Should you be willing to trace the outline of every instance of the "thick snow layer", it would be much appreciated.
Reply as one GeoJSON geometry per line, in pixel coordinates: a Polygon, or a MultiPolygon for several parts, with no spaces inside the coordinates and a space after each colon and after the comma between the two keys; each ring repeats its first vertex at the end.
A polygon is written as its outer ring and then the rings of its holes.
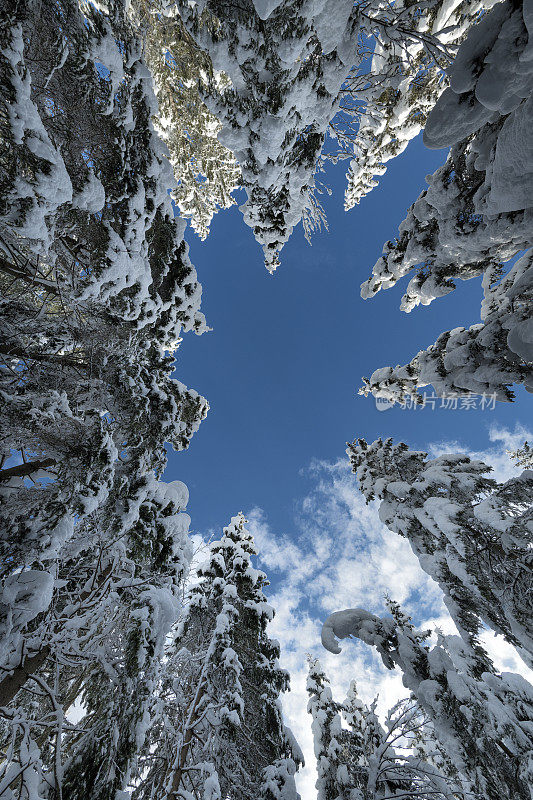
{"type": "Polygon", "coordinates": [[[530,319],[524,320],[513,327],[510,331],[507,338],[507,343],[511,351],[515,353],[522,359],[533,364],[533,315],[530,319]]]}
{"type": "Polygon", "coordinates": [[[284,0],[252,0],[257,14],[260,19],[265,20],[276,10],[283,1],[284,0]]]}
{"type": "Polygon", "coordinates": [[[186,485],[181,480],[173,480],[175,481],[167,482],[159,481],[156,485],[158,494],[162,502],[172,501],[175,505],[177,509],[185,509],[189,500],[189,491],[186,485]]]}
{"type": "Polygon", "coordinates": [[[495,114],[470,95],[458,96],[451,88],[447,88],[439,99],[437,104],[429,116],[423,135],[424,144],[431,149],[438,149],[448,147],[452,144],[456,143],[477,131],[480,127],[494,118],[495,114]]]}
{"type": "Polygon", "coordinates": [[[34,177],[18,175],[15,182],[15,191],[10,199],[16,212],[11,223],[17,230],[18,235],[34,241],[36,250],[47,251],[51,242],[48,217],[54,215],[60,205],[72,200],[72,184],[61,155],[52,144],[40,117],[38,109],[31,96],[31,76],[24,66],[24,45],[21,26],[14,29],[11,45],[2,52],[10,64],[12,71],[10,78],[16,99],[8,105],[10,126],[17,144],[25,143],[29,150],[46,164],[41,171],[37,170],[34,177]],[[24,214],[18,213],[18,203],[21,199],[27,203],[24,214]]]}
{"type": "Polygon", "coordinates": [[[257,2],[257,14],[244,15],[237,10],[222,18],[223,35],[213,38],[205,26],[197,26],[196,19],[206,6],[204,0],[194,6],[179,2],[180,13],[190,32],[209,54],[215,70],[227,74],[232,85],[222,91],[214,84],[206,99],[209,109],[222,123],[218,141],[233,152],[240,165],[247,201],[240,207],[244,217],[264,251],[266,267],[272,272],[277,266],[279,253],[296,225],[303,219],[308,229],[318,223],[319,216],[314,195],[317,164],[329,123],[338,108],[341,87],[352,66],[357,37],[349,0],[306,0],[297,8],[288,0],[278,2],[257,2]]]}
{"type": "Polygon", "coordinates": [[[486,210],[489,215],[522,210],[533,205],[533,97],[530,97],[519,105],[517,109],[508,116],[504,123],[497,141],[491,175],[487,175],[490,182],[490,189],[486,202],[486,210]]]}
{"type": "Polygon", "coordinates": [[[30,569],[8,576],[5,580],[2,595],[2,602],[11,609],[11,616],[14,625],[21,627],[33,619],[40,613],[47,609],[51,603],[54,585],[54,578],[49,572],[40,570],[30,569]]]}
{"type": "Polygon", "coordinates": [[[332,613],[326,620],[322,626],[321,641],[327,651],[337,654],[342,651],[336,639],[343,639],[353,635],[358,636],[366,621],[374,622],[377,618],[374,615],[360,608],[353,608],[332,613]]]}
{"type": "Polygon", "coordinates": [[[353,42],[349,32],[348,22],[353,8],[353,0],[314,0],[314,7],[309,9],[308,13],[312,19],[314,28],[321,43],[323,54],[327,55],[337,48],[343,60],[353,57],[353,42]]]}
{"type": "Polygon", "coordinates": [[[86,211],[92,215],[102,210],[105,204],[105,190],[100,180],[95,175],[91,169],[88,174],[88,178],[81,190],[73,195],[72,202],[72,206],[86,211]]]}
{"type": "Polygon", "coordinates": [[[533,50],[529,40],[522,8],[515,8],[510,2],[500,2],[473,27],[461,45],[454,62],[449,71],[450,87],[444,92],[429,115],[424,133],[424,141],[427,147],[438,148],[453,145],[479,130],[487,122],[512,112],[531,94],[533,75],[533,50]]]}
{"type": "Polygon", "coordinates": [[[529,392],[533,389],[531,314],[531,303],[533,299],[533,250],[529,249],[499,282],[492,282],[492,270],[487,270],[483,280],[484,295],[481,311],[482,322],[465,329],[457,328],[444,333],[426,350],[421,351],[405,366],[378,368],[366,381],[361,393],[371,392],[376,396],[395,402],[405,402],[406,398],[418,398],[416,388],[432,384],[438,396],[453,395],[460,397],[471,394],[480,396],[477,401],[485,407],[491,399],[505,401],[510,399],[507,386],[514,383],[522,383],[529,392]]]}

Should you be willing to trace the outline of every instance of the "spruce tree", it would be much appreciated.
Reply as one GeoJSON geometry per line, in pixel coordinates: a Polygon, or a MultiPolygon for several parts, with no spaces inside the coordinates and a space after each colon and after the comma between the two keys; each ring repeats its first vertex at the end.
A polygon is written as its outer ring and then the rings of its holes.
{"type": "Polygon", "coordinates": [[[515,461],[516,465],[528,469],[533,467],[533,449],[530,444],[526,441],[522,447],[510,453],[511,458],[515,461]]]}
{"type": "MultiPolygon", "coordinates": [[[[62,589],[55,598],[51,608],[40,612],[25,629],[18,655],[29,652],[0,683],[0,699],[4,707],[9,704],[2,741],[11,751],[3,766],[6,786],[23,792],[29,766],[38,764],[43,779],[62,797],[112,798],[126,786],[143,740],[147,711],[156,687],[166,636],[177,617],[183,581],[190,559],[190,545],[187,539],[189,517],[182,512],[188,497],[186,489],[179,481],[169,484],[154,480],[150,485],[144,480],[137,488],[136,502],[122,503],[120,528],[116,516],[81,522],[73,540],[76,556],[61,562],[57,580],[62,589]],[[75,702],[84,712],[75,724],[66,714],[75,702]],[[28,742],[33,746],[31,759],[28,742]]],[[[15,612],[23,605],[25,597],[19,597],[15,612]]],[[[13,584],[8,581],[5,586],[12,592],[13,584]]]]}
{"type": "Polygon", "coordinates": [[[266,267],[272,272],[278,267],[280,251],[300,220],[308,240],[313,230],[326,222],[319,195],[328,188],[319,180],[325,161],[353,157],[349,196],[363,195],[387,159],[398,153],[419,130],[428,111],[444,87],[442,70],[479,9],[480,4],[429,2],[422,9],[418,4],[316,0],[269,2],[250,0],[235,6],[208,0],[193,5],[180,0],[177,5],[186,29],[210,59],[215,73],[205,91],[205,102],[222,125],[218,139],[233,152],[240,166],[248,201],[242,206],[244,217],[264,251],[266,267]],[[229,83],[215,77],[223,72],[229,83]],[[332,144],[324,148],[327,136],[332,144]]]}
{"type": "MultiPolygon", "coordinates": [[[[135,503],[139,486],[160,475],[166,462],[165,442],[183,450],[206,412],[206,402],[172,377],[174,352],[183,331],[206,329],[199,307],[201,292],[183,240],[183,223],[176,222],[167,193],[172,177],[149,118],[155,103],[139,48],[120,3],[110,5],[107,12],[66,0],[62,3],[8,3],[2,10],[2,67],[12,112],[2,115],[0,242],[0,282],[3,323],[0,344],[0,420],[3,432],[0,473],[3,526],[0,541],[4,578],[13,585],[1,610],[0,623],[12,627],[11,615],[23,619],[13,606],[24,598],[26,626],[52,603],[61,602],[61,586],[49,591],[61,568],[77,554],[76,532],[84,523],[97,529],[104,517],[109,529],[121,526],[120,508],[135,503]],[[16,586],[28,570],[33,571],[21,594],[16,586]]],[[[5,669],[33,655],[19,640],[5,645],[5,669]]]]}
{"type": "Polygon", "coordinates": [[[372,57],[370,67],[353,69],[343,89],[343,99],[340,113],[332,122],[333,129],[339,129],[339,141],[353,157],[350,162],[345,197],[345,210],[351,209],[378,184],[378,178],[385,173],[387,162],[401,154],[407,146],[423,129],[429,114],[447,85],[445,71],[456,49],[486,4],[457,0],[451,3],[440,1],[427,3],[422,9],[421,4],[405,2],[395,3],[389,14],[394,15],[397,31],[395,36],[383,36],[383,25],[374,24],[369,19],[368,30],[371,44],[366,43],[372,57]]]}
{"type": "Polygon", "coordinates": [[[223,125],[218,139],[233,152],[240,166],[247,200],[240,210],[263,250],[267,269],[273,273],[279,263],[279,253],[296,226],[302,219],[307,235],[325,219],[318,198],[320,187],[314,176],[321,162],[320,155],[329,122],[337,109],[340,88],[352,65],[355,50],[356,24],[351,14],[353,4],[347,0],[335,5],[325,0],[318,4],[303,0],[265,5],[248,0],[238,5],[229,5],[213,0],[203,1],[193,6],[184,1],[177,4],[185,27],[198,44],[210,57],[214,70],[224,72],[231,83],[223,84],[212,81],[205,95],[206,104],[223,125]]]}
{"type": "Polygon", "coordinates": [[[465,455],[444,455],[428,461],[426,453],[409,450],[405,444],[379,439],[369,445],[359,438],[347,450],[362,493],[368,502],[376,498],[380,501],[379,513],[381,521],[391,530],[407,538],[423,570],[435,580],[443,591],[446,605],[464,640],[478,649],[476,638],[482,621],[515,645],[527,664],[532,664],[533,644],[530,633],[533,610],[531,605],[532,579],[531,527],[533,476],[529,470],[501,485],[489,478],[490,467],[465,455]]]}
{"type": "Polygon", "coordinates": [[[497,674],[487,659],[480,660],[457,636],[437,636],[437,644],[431,648],[427,643],[430,631],[418,632],[396,604],[389,603],[392,617],[380,618],[362,609],[348,609],[334,613],[325,621],[322,632],[322,641],[327,650],[336,653],[341,652],[337,639],[355,637],[376,648],[388,670],[398,667],[402,673],[404,686],[410,690],[431,721],[435,734],[464,783],[466,792],[491,800],[506,798],[528,798],[532,779],[531,758],[533,743],[530,727],[533,711],[533,688],[521,676],[510,673],[497,674]]]}
{"type": "Polygon", "coordinates": [[[294,776],[301,754],[290,732],[283,724],[279,695],[288,688],[288,674],[278,666],[279,646],[267,637],[266,626],[274,614],[263,593],[267,578],[250,564],[256,551],[242,514],[232,518],[221,540],[212,545],[209,559],[198,571],[199,580],[193,587],[188,605],[174,638],[155,703],[157,709],[139,769],[139,782],[133,793],[134,800],[142,800],[156,796],[173,800],[186,797],[247,799],[253,797],[269,800],[297,799],[294,776]]]}
{"type": "Polygon", "coordinates": [[[317,787],[319,800],[381,800],[392,797],[410,797],[424,800],[462,797],[462,789],[456,778],[448,771],[444,773],[414,750],[415,746],[421,751],[422,743],[427,744],[428,720],[416,702],[408,699],[400,701],[388,712],[384,727],[375,713],[375,701],[369,709],[358,698],[355,681],[351,682],[346,699],[342,705],[333,701],[328,679],[317,660],[309,658],[308,692],[310,696],[308,710],[311,714],[318,774],[317,787]],[[346,724],[341,728],[341,712],[346,724]]]}
{"type": "Polygon", "coordinates": [[[159,1],[135,0],[130,7],[130,12],[144,44],[144,55],[152,76],[159,109],[153,119],[156,130],[168,148],[176,183],[171,195],[183,218],[190,219],[192,227],[201,239],[207,238],[212,217],[218,210],[228,208],[235,203],[233,193],[240,183],[240,171],[232,153],[217,140],[222,125],[203,103],[202,93],[211,81],[222,88],[230,82],[223,73],[214,74],[209,56],[200,50],[171,6],[159,1]]]}
{"type": "Polygon", "coordinates": [[[337,798],[349,798],[351,788],[346,767],[343,763],[343,758],[346,741],[346,732],[342,730],[340,712],[342,707],[333,700],[331,688],[319,661],[308,656],[307,691],[309,695],[308,710],[312,717],[312,728],[318,777],[316,782],[317,800],[337,800],[337,798]]]}
{"type": "Polygon", "coordinates": [[[185,448],[206,412],[206,401],[173,377],[173,354],[184,332],[206,330],[200,308],[201,290],[183,238],[184,222],[176,220],[168,192],[173,182],[171,169],[151,122],[156,105],[140,42],[119,1],[103,6],[64,0],[57,2],[6,3],[2,6],[0,67],[3,80],[0,159],[0,284],[2,323],[0,342],[0,421],[3,435],[0,468],[2,580],[0,704],[4,707],[2,785],[4,796],[40,797],[40,791],[110,797],[129,780],[166,634],[177,614],[177,600],[187,559],[184,489],[159,482],[166,460],[166,442],[178,450],[185,448]],[[86,712],[78,727],[65,714],[83,698],[86,712]]]}
{"type": "Polygon", "coordinates": [[[452,391],[457,394],[494,394],[498,400],[513,400],[511,385],[516,382],[531,390],[533,354],[530,309],[533,283],[531,263],[531,186],[532,163],[527,133],[532,113],[531,23],[526,3],[501,2],[471,28],[448,72],[449,84],[429,115],[423,137],[429,148],[451,147],[446,163],[429,178],[429,186],[411,206],[395,240],[387,242],[370,278],[361,286],[364,299],[395,285],[403,276],[413,273],[401,303],[406,312],[421,304],[426,305],[454,290],[457,282],[483,275],[484,293],[480,324],[444,332],[433,346],[421,351],[404,367],[377,369],[361,391],[394,400],[416,393],[416,388],[432,384],[439,395],[452,391]],[[524,251],[528,251],[506,272],[505,264],[524,251]]]}

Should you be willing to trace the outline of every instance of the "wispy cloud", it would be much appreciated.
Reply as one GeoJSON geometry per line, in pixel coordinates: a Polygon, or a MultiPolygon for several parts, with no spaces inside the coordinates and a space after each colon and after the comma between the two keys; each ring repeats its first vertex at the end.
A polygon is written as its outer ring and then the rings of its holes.
{"type": "MultiPolygon", "coordinates": [[[[289,535],[271,531],[266,513],[256,507],[246,514],[260,554],[260,564],[268,574],[271,584],[270,599],[277,612],[269,632],[280,640],[283,664],[291,673],[291,691],[284,700],[286,718],[302,747],[307,765],[300,775],[299,787],[303,800],[313,800],[316,796],[314,785],[316,778],[310,720],[306,710],[306,653],[312,653],[320,658],[331,680],[334,693],[341,700],[351,679],[356,678],[361,697],[368,703],[379,694],[378,710],[383,713],[400,697],[406,694],[399,674],[385,669],[374,651],[357,642],[346,646],[339,657],[326,653],[320,643],[321,624],[328,614],[341,608],[360,606],[379,614],[385,611],[384,594],[400,602],[419,626],[453,632],[453,624],[447,614],[439,588],[421,569],[406,540],[386,529],[379,520],[376,503],[366,505],[346,459],[334,463],[315,462],[309,470],[316,483],[311,492],[298,503],[294,531],[289,535]]],[[[522,429],[511,431],[494,428],[490,432],[490,445],[486,451],[468,454],[492,465],[496,479],[503,480],[516,472],[506,452],[520,446],[532,433],[522,429]]],[[[505,669],[527,673],[513,649],[488,633],[484,641],[493,658],[505,669]]],[[[428,444],[427,450],[433,457],[445,452],[467,452],[457,441],[428,444]]]]}
{"type": "Polygon", "coordinates": [[[472,458],[484,461],[493,468],[492,477],[499,481],[505,481],[518,472],[509,456],[509,451],[514,451],[523,445],[525,440],[531,440],[533,433],[521,425],[516,425],[513,431],[493,424],[489,430],[489,440],[491,444],[483,451],[471,451],[459,442],[455,441],[445,441],[430,443],[428,450],[432,457],[451,452],[460,453],[466,453],[472,458]]]}

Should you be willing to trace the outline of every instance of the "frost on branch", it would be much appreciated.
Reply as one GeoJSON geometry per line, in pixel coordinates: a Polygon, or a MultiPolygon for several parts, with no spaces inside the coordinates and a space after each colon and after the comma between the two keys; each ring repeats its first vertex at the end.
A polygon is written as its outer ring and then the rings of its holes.
{"type": "Polygon", "coordinates": [[[144,42],[144,55],[152,76],[159,109],[153,118],[156,130],[167,147],[176,182],[171,195],[183,218],[191,219],[191,226],[202,240],[207,237],[212,218],[218,210],[228,208],[236,202],[232,194],[240,183],[240,171],[232,153],[216,139],[222,126],[203,102],[202,93],[210,82],[222,86],[229,82],[222,73],[214,74],[209,56],[198,48],[178,16],[164,13],[165,2],[137,0],[129,6],[129,12],[135,23],[144,42]]]}
{"type": "Polygon", "coordinates": [[[230,85],[212,81],[205,98],[207,105],[223,125],[218,140],[233,152],[240,166],[247,200],[240,210],[264,251],[266,267],[273,273],[279,263],[279,253],[297,224],[303,219],[307,234],[324,220],[316,195],[319,189],[315,176],[329,121],[337,110],[340,88],[353,64],[356,26],[350,1],[306,0],[255,5],[251,0],[232,5],[204,0],[193,5],[180,1],[175,4],[187,29],[201,48],[209,54],[214,70],[226,74],[230,85]]]}
{"type": "Polygon", "coordinates": [[[348,183],[345,196],[345,210],[351,209],[378,184],[378,178],[385,173],[387,162],[403,152],[411,140],[423,130],[428,115],[447,85],[444,69],[482,9],[492,6],[491,0],[486,3],[461,0],[434,0],[428,3],[396,3],[385,11],[391,23],[390,29],[384,26],[372,4],[361,4],[362,12],[368,15],[366,48],[371,57],[370,67],[364,63],[354,67],[344,87],[340,114],[332,122],[341,146],[354,153],[347,175],[348,183]]]}
{"type": "Polygon", "coordinates": [[[112,799],[128,782],[168,629],[176,617],[180,587],[190,556],[187,540],[186,491],[182,484],[159,482],[166,460],[166,444],[183,450],[206,414],[207,401],[172,377],[174,352],[184,332],[206,330],[200,309],[201,290],[167,192],[173,185],[172,171],[150,121],[156,105],[139,43],[119,2],[102,5],[69,1],[9,3],[1,10],[0,61],[2,88],[0,175],[0,425],[3,435],[0,456],[1,549],[4,587],[0,598],[2,749],[6,756],[0,771],[1,796],[38,798],[48,791],[64,798],[112,799]],[[68,710],[83,703],[83,721],[74,729],[68,710]]]}
{"type": "Polygon", "coordinates": [[[280,252],[295,226],[302,221],[306,238],[326,220],[318,197],[325,188],[317,178],[326,161],[357,155],[352,167],[366,176],[353,177],[351,184],[369,182],[368,171],[372,174],[381,170],[381,162],[403,149],[404,144],[395,145],[405,135],[406,141],[418,132],[422,119],[440,92],[439,76],[443,65],[449,61],[449,50],[464,34],[481,4],[429,2],[422,10],[416,5],[318,0],[263,2],[249,0],[235,5],[206,0],[193,4],[178,0],[167,0],[167,14],[177,9],[189,33],[210,59],[215,74],[224,73],[224,82],[212,78],[205,92],[205,101],[222,126],[218,140],[233,152],[240,167],[247,200],[241,209],[264,253],[266,266],[272,273],[278,265],[280,252]],[[334,147],[322,150],[328,135],[334,147]],[[371,51],[374,55],[370,71],[368,61],[371,51]],[[405,97],[412,113],[405,108],[405,97]]]}
{"type": "Polygon", "coordinates": [[[375,712],[376,701],[368,709],[358,697],[355,681],[351,682],[347,697],[343,703],[335,702],[326,676],[317,660],[309,658],[307,689],[309,696],[308,710],[312,717],[312,725],[318,776],[316,785],[318,800],[381,800],[392,797],[405,797],[422,800],[452,800],[463,792],[460,781],[433,738],[433,730],[428,718],[414,700],[406,699],[398,702],[388,713],[384,725],[380,724],[375,712]],[[341,714],[346,724],[341,724],[341,714]]]}

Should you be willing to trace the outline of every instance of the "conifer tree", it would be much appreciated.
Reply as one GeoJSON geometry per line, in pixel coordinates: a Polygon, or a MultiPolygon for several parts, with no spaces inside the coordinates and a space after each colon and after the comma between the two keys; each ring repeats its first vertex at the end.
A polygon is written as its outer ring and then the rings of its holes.
{"type": "Polygon", "coordinates": [[[335,3],[326,0],[316,3],[305,0],[262,3],[249,0],[237,5],[202,0],[193,6],[185,2],[176,3],[184,24],[199,46],[209,54],[214,70],[224,72],[231,81],[229,85],[212,82],[205,97],[207,105],[223,125],[218,139],[234,153],[242,172],[242,180],[248,199],[242,207],[245,223],[250,226],[263,249],[266,268],[273,272],[279,264],[279,252],[301,219],[308,234],[325,219],[317,198],[320,187],[314,178],[328,125],[337,108],[339,90],[351,67],[355,48],[355,20],[351,19],[352,0],[335,3]]]}
{"type": "Polygon", "coordinates": [[[129,780],[166,635],[177,614],[177,600],[187,559],[184,487],[160,483],[168,442],[177,450],[185,448],[206,412],[206,401],[172,377],[174,352],[184,331],[205,331],[205,320],[199,310],[201,291],[183,239],[184,223],[176,219],[168,194],[173,176],[151,121],[156,105],[138,40],[118,0],[105,6],[62,0],[55,2],[4,3],[0,12],[0,66],[3,82],[0,158],[0,398],[0,422],[3,434],[0,467],[2,602],[0,606],[0,704],[3,708],[1,796],[35,798],[50,793],[112,798],[129,780]],[[73,726],[65,713],[83,697],[86,712],[79,726],[73,726]]]}
{"type": "Polygon", "coordinates": [[[456,779],[444,774],[434,765],[414,751],[415,743],[420,751],[422,743],[427,743],[428,721],[416,702],[407,699],[398,702],[388,713],[385,726],[381,725],[375,712],[375,703],[368,709],[358,697],[355,681],[351,682],[346,699],[342,705],[333,701],[328,680],[317,659],[309,659],[309,671],[307,687],[310,698],[308,709],[313,719],[313,729],[318,775],[318,800],[382,800],[390,797],[435,798],[455,798],[462,795],[462,789],[456,779]],[[341,712],[346,724],[341,727],[341,712]]]}
{"type": "Polygon", "coordinates": [[[530,444],[526,441],[523,446],[515,451],[510,452],[510,456],[515,462],[517,466],[526,468],[527,469],[533,467],[533,449],[530,444]]]}
{"type": "Polygon", "coordinates": [[[317,800],[337,800],[337,798],[349,798],[351,788],[346,767],[343,763],[343,758],[346,741],[346,733],[342,729],[340,711],[342,707],[334,701],[328,680],[318,660],[308,657],[307,691],[309,695],[308,710],[312,717],[312,727],[318,778],[316,783],[317,793],[317,800]]]}
{"type": "Polygon", "coordinates": [[[379,518],[389,529],[407,538],[424,571],[437,581],[443,591],[446,605],[462,636],[477,649],[476,638],[481,621],[515,645],[527,664],[533,664],[533,644],[530,633],[533,610],[531,603],[532,581],[531,521],[533,490],[533,474],[527,471],[503,484],[498,484],[487,476],[492,468],[465,455],[444,455],[428,461],[426,453],[409,450],[405,444],[379,439],[369,445],[359,438],[347,450],[361,490],[367,501],[380,499],[379,518]]]}
{"type": "Polygon", "coordinates": [[[513,400],[511,385],[516,382],[531,390],[533,356],[530,306],[533,295],[531,201],[532,160],[527,134],[532,114],[531,22],[526,3],[500,2],[469,31],[449,71],[449,84],[428,117],[423,139],[430,148],[451,147],[446,163],[429,178],[429,186],[411,207],[395,241],[387,242],[370,279],[361,286],[364,299],[395,285],[399,279],[414,272],[401,303],[406,312],[421,304],[427,305],[454,290],[457,281],[483,275],[484,296],[480,324],[443,333],[434,345],[422,351],[403,367],[377,369],[361,391],[394,400],[416,393],[416,388],[432,384],[440,396],[446,392],[492,394],[499,400],[513,400]],[[504,263],[527,250],[505,275],[504,263]]]}
{"type": "MultiPolygon", "coordinates": [[[[137,501],[123,506],[121,528],[114,517],[99,518],[100,526],[83,521],[75,533],[76,557],[61,563],[56,582],[64,589],[58,593],[50,609],[38,613],[23,633],[18,652],[30,654],[0,682],[0,698],[3,707],[10,703],[1,740],[9,752],[1,773],[7,789],[24,791],[28,768],[29,742],[33,745],[31,762],[38,765],[43,780],[64,797],[114,798],[127,784],[143,739],[147,712],[157,681],[165,639],[177,616],[183,580],[190,558],[190,545],[187,539],[189,517],[181,511],[187,503],[187,489],[178,481],[168,484],[158,481],[148,484],[138,486],[137,501]],[[84,712],[75,724],[66,715],[73,703],[82,704],[84,712]]],[[[14,607],[15,612],[24,605],[24,595],[14,607]]],[[[13,581],[5,584],[13,594],[13,581]]],[[[16,612],[10,618],[17,623],[16,612]]]]}
{"type": "MultiPolygon", "coordinates": [[[[244,218],[264,250],[266,267],[272,272],[279,265],[279,253],[298,222],[302,221],[306,237],[327,221],[318,196],[327,188],[317,179],[325,161],[355,156],[349,195],[364,194],[387,158],[402,150],[406,141],[417,133],[428,111],[444,87],[442,70],[479,9],[481,4],[429,2],[422,9],[418,4],[316,0],[269,2],[249,0],[237,6],[208,0],[192,4],[179,0],[176,5],[189,33],[210,59],[216,74],[223,71],[231,83],[212,81],[205,93],[206,103],[223,126],[218,139],[233,152],[242,170],[242,182],[249,198],[242,208],[244,218]],[[334,144],[323,149],[328,135],[334,144]]],[[[171,14],[175,5],[167,3],[171,14]]]]}
{"type": "MultiPolygon", "coordinates": [[[[206,329],[199,307],[201,292],[183,240],[183,223],[176,222],[167,193],[172,177],[149,118],[155,103],[139,48],[119,2],[106,11],[67,0],[60,3],[8,3],[2,10],[2,65],[11,111],[1,117],[2,132],[0,234],[0,282],[3,322],[0,346],[0,420],[3,432],[0,471],[2,513],[5,520],[0,540],[4,577],[12,588],[5,598],[0,622],[10,627],[12,614],[23,620],[12,604],[24,601],[26,626],[61,595],[57,573],[77,552],[74,540],[85,521],[100,533],[103,518],[109,530],[122,527],[121,510],[137,503],[139,487],[161,473],[166,461],[165,442],[184,449],[206,412],[206,401],[171,377],[174,351],[182,331],[206,329]],[[16,585],[26,580],[22,595],[16,585]]],[[[32,655],[18,640],[7,647],[4,669],[32,655]]]]}
{"type": "Polygon", "coordinates": [[[193,796],[213,800],[217,798],[276,800],[298,799],[293,778],[302,756],[290,732],[283,724],[279,695],[288,688],[288,674],[278,666],[279,646],[267,637],[266,627],[274,612],[264,598],[265,575],[252,567],[251,560],[256,551],[242,514],[232,519],[221,540],[212,545],[209,558],[199,571],[199,581],[192,589],[189,603],[175,636],[156,700],[155,724],[150,731],[139,773],[139,783],[132,794],[136,800],[157,796],[175,800],[193,796]]]}
{"type": "Polygon", "coordinates": [[[142,0],[136,0],[129,8],[144,44],[144,57],[152,75],[159,109],[153,119],[156,130],[169,149],[169,159],[172,166],[176,183],[171,195],[183,218],[191,219],[191,226],[202,240],[207,237],[212,217],[220,209],[225,209],[236,203],[232,193],[240,183],[240,171],[232,153],[217,140],[222,125],[203,103],[202,93],[211,81],[221,89],[230,82],[223,73],[214,74],[209,56],[199,49],[171,7],[165,15],[165,3],[142,0]]]}
{"type": "Polygon", "coordinates": [[[343,99],[340,112],[331,124],[335,130],[339,129],[340,144],[353,156],[349,166],[345,199],[345,210],[351,209],[378,184],[378,177],[385,173],[387,162],[403,152],[411,140],[423,130],[429,113],[446,87],[447,81],[444,69],[449,65],[457,46],[474,23],[485,3],[476,3],[457,0],[453,3],[440,1],[427,3],[423,8],[417,3],[402,2],[394,4],[395,24],[405,35],[382,36],[382,26],[369,24],[371,65],[365,69],[355,68],[343,88],[343,99]]]}
{"type": "Polygon", "coordinates": [[[438,636],[437,644],[431,648],[427,643],[429,632],[416,631],[397,605],[390,602],[391,617],[380,618],[362,609],[348,609],[334,613],[325,621],[322,632],[322,641],[327,650],[336,653],[341,652],[337,639],[355,637],[376,648],[388,670],[398,667],[402,673],[404,686],[410,690],[432,723],[435,734],[465,784],[465,791],[492,800],[507,798],[528,798],[531,784],[531,756],[533,745],[530,724],[533,717],[533,688],[521,676],[510,673],[498,675],[486,660],[480,661],[458,636],[438,636]]]}

